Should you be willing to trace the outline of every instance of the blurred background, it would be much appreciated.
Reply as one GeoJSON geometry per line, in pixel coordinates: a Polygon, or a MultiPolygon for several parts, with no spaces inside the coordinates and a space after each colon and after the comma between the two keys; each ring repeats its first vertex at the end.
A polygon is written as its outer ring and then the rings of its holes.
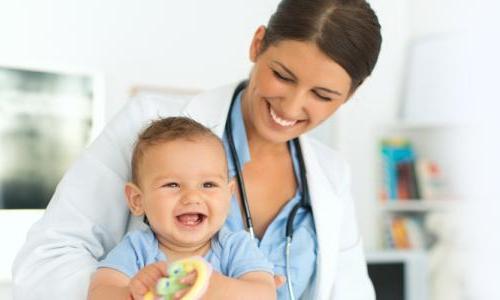
{"type": "MultiPolygon", "coordinates": [[[[408,0],[389,1],[371,0],[371,4],[379,16],[383,38],[382,51],[374,73],[340,111],[313,134],[329,145],[341,151],[352,167],[353,193],[370,273],[380,300],[468,299],[500,299],[500,291],[495,281],[500,269],[500,214],[498,174],[500,146],[495,134],[499,128],[500,100],[496,93],[500,47],[500,21],[495,14],[500,8],[496,1],[408,0]]],[[[0,299],[10,299],[11,265],[28,229],[41,215],[56,184],[64,172],[113,116],[134,96],[146,94],[190,93],[245,79],[251,67],[248,51],[252,35],[259,25],[266,24],[279,0],[220,0],[212,1],[118,0],[98,1],[0,0],[0,233],[4,241],[0,258],[0,299]]]]}

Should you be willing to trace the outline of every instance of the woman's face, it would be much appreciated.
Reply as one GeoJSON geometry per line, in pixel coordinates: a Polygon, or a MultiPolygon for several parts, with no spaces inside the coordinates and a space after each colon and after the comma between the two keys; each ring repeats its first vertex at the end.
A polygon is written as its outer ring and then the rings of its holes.
{"type": "Polygon", "coordinates": [[[314,128],[334,113],[350,96],[351,79],[347,72],[338,64],[322,52],[314,43],[286,40],[270,46],[264,52],[260,51],[265,31],[264,27],[260,27],[255,34],[250,51],[250,58],[254,64],[248,86],[243,97],[243,113],[248,133],[249,139],[258,138],[274,143],[282,143],[294,138],[314,128]]]}

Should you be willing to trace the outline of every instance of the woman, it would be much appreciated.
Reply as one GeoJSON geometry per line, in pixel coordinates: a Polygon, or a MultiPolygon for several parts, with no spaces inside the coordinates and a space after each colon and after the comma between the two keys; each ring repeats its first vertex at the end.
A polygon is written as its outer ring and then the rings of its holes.
{"type": "MultiPolygon", "coordinates": [[[[141,221],[130,217],[124,200],[122,187],[130,175],[129,164],[132,146],[138,132],[151,120],[160,116],[187,115],[211,128],[223,138],[230,153],[228,140],[232,138],[236,155],[230,155],[229,163],[232,175],[236,175],[235,162],[241,165],[245,193],[240,189],[238,196],[246,195],[255,235],[259,246],[274,264],[276,274],[288,277],[288,283],[277,289],[280,300],[290,298],[292,293],[305,299],[374,299],[373,290],[367,274],[351,198],[348,168],[337,154],[319,143],[302,135],[332,115],[355,91],[374,68],[381,45],[380,27],[373,11],[364,0],[283,0],[267,26],[258,28],[250,46],[250,58],[254,65],[247,83],[225,87],[196,96],[184,107],[175,98],[162,101],[147,99],[133,101],[116,117],[63,178],[42,220],[34,225],[14,265],[14,295],[20,299],[41,298],[83,298],[96,263],[116,244],[127,231],[141,226],[141,221]],[[290,252],[290,267],[287,274],[285,254],[286,246],[285,229],[288,215],[297,206],[290,252]],[[310,207],[300,205],[306,195],[310,195],[310,207]],[[307,182],[299,175],[307,170],[307,182]],[[291,142],[300,135],[300,145],[291,142]],[[303,155],[304,165],[300,165],[300,151],[303,155]]],[[[235,198],[226,225],[234,230],[247,229],[248,225],[241,200],[235,198]]],[[[215,297],[231,279],[215,275],[210,287],[210,296],[215,297]]]]}

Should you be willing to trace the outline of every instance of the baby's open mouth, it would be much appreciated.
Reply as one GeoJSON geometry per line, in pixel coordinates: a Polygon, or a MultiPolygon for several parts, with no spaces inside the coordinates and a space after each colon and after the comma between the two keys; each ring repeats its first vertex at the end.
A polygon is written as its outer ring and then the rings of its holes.
{"type": "Polygon", "coordinates": [[[176,216],[177,220],[182,224],[186,226],[195,226],[201,224],[207,217],[207,216],[201,213],[187,213],[176,216]]]}

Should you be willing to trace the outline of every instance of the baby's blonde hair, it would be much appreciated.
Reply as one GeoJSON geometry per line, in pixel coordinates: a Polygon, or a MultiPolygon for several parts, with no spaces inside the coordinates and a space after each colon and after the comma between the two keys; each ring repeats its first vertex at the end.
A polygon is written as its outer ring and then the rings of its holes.
{"type": "Polygon", "coordinates": [[[140,133],[137,140],[133,151],[131,164],[132,170],[132,182],[138,185],[139,183],[139,166],[142,160],[145,150],[152,146],[180,139],[194,140],[198,138],[212,138],[220,144],[225,154],[223,143],[221,139],[208,128],[192,119],[185,117],[168,117],[152,121],[152,122],[147,128],[140,133]]]}

